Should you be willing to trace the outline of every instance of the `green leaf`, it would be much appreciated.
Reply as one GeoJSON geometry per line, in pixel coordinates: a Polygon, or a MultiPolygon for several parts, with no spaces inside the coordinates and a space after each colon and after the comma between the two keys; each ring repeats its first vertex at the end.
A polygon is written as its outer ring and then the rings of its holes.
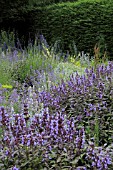
{"type": "Polygon", "coordinates": [[[73,161],[69,162],[74,165],[76,165],[78,162],[80,158],[80,156],[76,157],[73,161]]]}
{"type": "Polygon", "coordinates": [[[61,157],[60,156],[57,160],[57,164],[58,163],[61,161],[61,157]]]}

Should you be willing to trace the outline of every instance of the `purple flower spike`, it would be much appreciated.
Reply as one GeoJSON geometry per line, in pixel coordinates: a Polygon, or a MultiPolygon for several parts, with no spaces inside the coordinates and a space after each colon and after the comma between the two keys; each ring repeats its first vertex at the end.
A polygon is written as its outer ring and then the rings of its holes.
{"type": "Polygon", "coordinates": [[[12,169],[13,170],[19,170],[19,167],[18,169],[15,165],[12,169]]]}

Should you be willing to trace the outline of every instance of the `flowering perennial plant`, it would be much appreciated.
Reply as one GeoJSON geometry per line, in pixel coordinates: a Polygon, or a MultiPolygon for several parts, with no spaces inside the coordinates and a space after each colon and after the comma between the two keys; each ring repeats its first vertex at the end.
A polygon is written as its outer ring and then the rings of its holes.
{"type": "Polygon", "coordinates": [[[70,80],[66,82],[65,83],[62,79],[62,83],[58,86],[53,86],[51,87],[49,92],[47,92],[43,91],[38,94],[39,96],[39,100],[43,103],[44,107],[48,107],[51,113],[55,112],[59,110],[64,112],[68,117],[73,116],[76,121],[77,124],[80,125],[80,123],[85,126],[85,127],[88,131],[88,136],[90,130],[90,136],[88,137],[94,137],[99,140],[97,145],[99,145],[112,142],[113,130],[113,125],[112,121],[113,115],[113,62],[108,62],[110,63],[106,66],[102,65],[96,68],[96,70],[95,71],[93,67],[91,70],[86,69],[85,74],[81,76],[77,73],[74,74],[70,76],[70,80]],[[99,134],[97,134],[96,129],[99,128],[99,134]]]}
{"type": "MultiPolygon", "coordinates": [[[[29,149],[32,153],[37,148],[37,154],[41,153],[40,157],[42,158],[37,166],[38,166],[42,163],[46,167],[45,163],[48,163],[49,161],[57,159],[57,163],[60,162],[59,168],[63,166],[62,158],[63,160],[65,152],[65,158],[69,158],[66,160],[66,164],[68,163],[70,167],[77,167],[82,164],[87,167],[85,164],[88,160],[91,167],[101,168],[102,170],[103,166],[106,170],[111,163],[111,159],[107,152],[99,148],[95,148],[92,144],[87,145],[85,135],[84,127],[76,127],[76,123],[74,118],[67,119],[67,117],[64,113],[58,112],[54,115],[51,115],[47,109],[45,109],[40,113],[35,114],[31,117],[28,112],[27,105],[24,105],[24,112],[21,114],[7,114],[6,110],[2,106],[0,109],[0,116],[1,118],[0,123],[2,132],[1,141],[1,150],[0,154],[1,158],[1,162],[8,168],[12,166],[13,167],[16,162],[15,158],[18,159],[24,155],[19,151],[25,152],[26,157],[30,157],[29,149]],[[58,158],[60,150],[63,153],[58,158]],[[84,156],[84,160],[81,160],[82,153],[84,156]],[[76,158],[76,161],[72,160],[76,158]],[[98,160],[99,163],[97,163],[97,158],[98,160]],[[99,165],[100,162],[100,167],[99,165]]],[[[27,166],[31,166],[33,169],[33,166],[28,163],[27,166]]],[[[19,168],[25,168],[23,164],[19,168]]],[[[18,161],[18,167],[21,162],[18,161]]],[[[51,163],[47,166],[52,166],[51,163]]]]}
{"type": "Polygon", "coordinates": [[[1,90],[0,105],[4,104],[4,106],[0,106],[0,165],[3,170],[8,169],[17,169],[21,170],[32,169],[68,169],[85,170],[83,169],[92,170],[110,170],[113,165],[113,148],[112,144],[113,138],[113,76],[113,63],[109,62],[107,66],[102,65],[102,66],[97,67],[95,71],[93,67],[91,70],[86,69],[85,74],[81,76],[77,73],[71,75],[69,80],[65,82],[62,80],[60,84],[51,86],[49,91],[39,91],[34,87],[24,87],[22,91],[13,90],[12,94],[9,95],[7,101],[1,96],[6,92],[4,88],[2,92],[1,90]]]}

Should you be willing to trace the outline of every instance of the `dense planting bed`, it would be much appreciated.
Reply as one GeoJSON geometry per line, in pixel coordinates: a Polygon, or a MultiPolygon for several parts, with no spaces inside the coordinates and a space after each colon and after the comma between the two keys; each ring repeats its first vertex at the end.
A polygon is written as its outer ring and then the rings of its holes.
{"type": "Polygon", "coordinates": [[[49,170],[51,169],[58,170],[111,170],[113,166],[113,62],[111,61],[99,64],[98,58],[90,59],[83,53],[80,57],[76,56],[72,57],[66,54],[55,54],[55,48],[50,48],[42,35],[40,44],[29,47],[25,50],[18,50],[16,49],[12,50],[9,48],[4,51],[1,50],[0,59],[1,64],[0,71],[0,83],[1,81],[0,90],[0,168],[3,170],[49,170]]]}
{"type": "Polygon", "coordinates": [[[32,88],[31,87],[24,89],[25,95],[23,92],[21,96],[14,90],[12,95],[9,99],[10,103],[10,107],[0,107],[0,117],[1,145],[0,160],[2,169],[7,169],[15,166],[21,169],[45,169],[67,169],[74,168],[82,170],[83,169],[110,169],[113,165],[112,159],[113,151],[112,140],[113,142],[113,63],[109,62],[108,66],[100,65],[94,72],[94,69],[86,69],[85,74],[81,76],[76,73],[71,75],[70,80],[65,82],[62,80],[61,84],[57,86],[52,86],[49,91],[50,92],[44,91],[39,92],[32,88]],[[18,110],[17,112],[14,108],[18,110]]]}

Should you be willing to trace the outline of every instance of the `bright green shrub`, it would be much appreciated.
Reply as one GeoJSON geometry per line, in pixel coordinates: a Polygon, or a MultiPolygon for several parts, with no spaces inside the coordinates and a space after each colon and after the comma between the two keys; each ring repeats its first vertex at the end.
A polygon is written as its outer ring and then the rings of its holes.
{"type": "Polygon", "coordinates": [[[106,45],[106,47],[103,47],[103,51],[107,48],[108,51],[111,56],[113,53],[113,28],[112,30],[113,24],[113,2],[110,0],[80,0],[77,2],[73,2],[61,3],[53,5],[48,6],[44,8],[40,11],[40,16],[39,13],[37,15],[37,11],[39,11],[39,8],[35,8],[31,11],[32,17],[31,17],[33,25],[33,31],[37,32],[42,29],[42,32],[45,36],[47,40],[50,44],[54,43],[57,40],[61,40],[62,48],[66,50],[70,50],[70,45],[74,40],[76,44],[79,51],[84,51],[93,52],[93,49],[96,43],[101,42],[102,38],[106,45]]]}

